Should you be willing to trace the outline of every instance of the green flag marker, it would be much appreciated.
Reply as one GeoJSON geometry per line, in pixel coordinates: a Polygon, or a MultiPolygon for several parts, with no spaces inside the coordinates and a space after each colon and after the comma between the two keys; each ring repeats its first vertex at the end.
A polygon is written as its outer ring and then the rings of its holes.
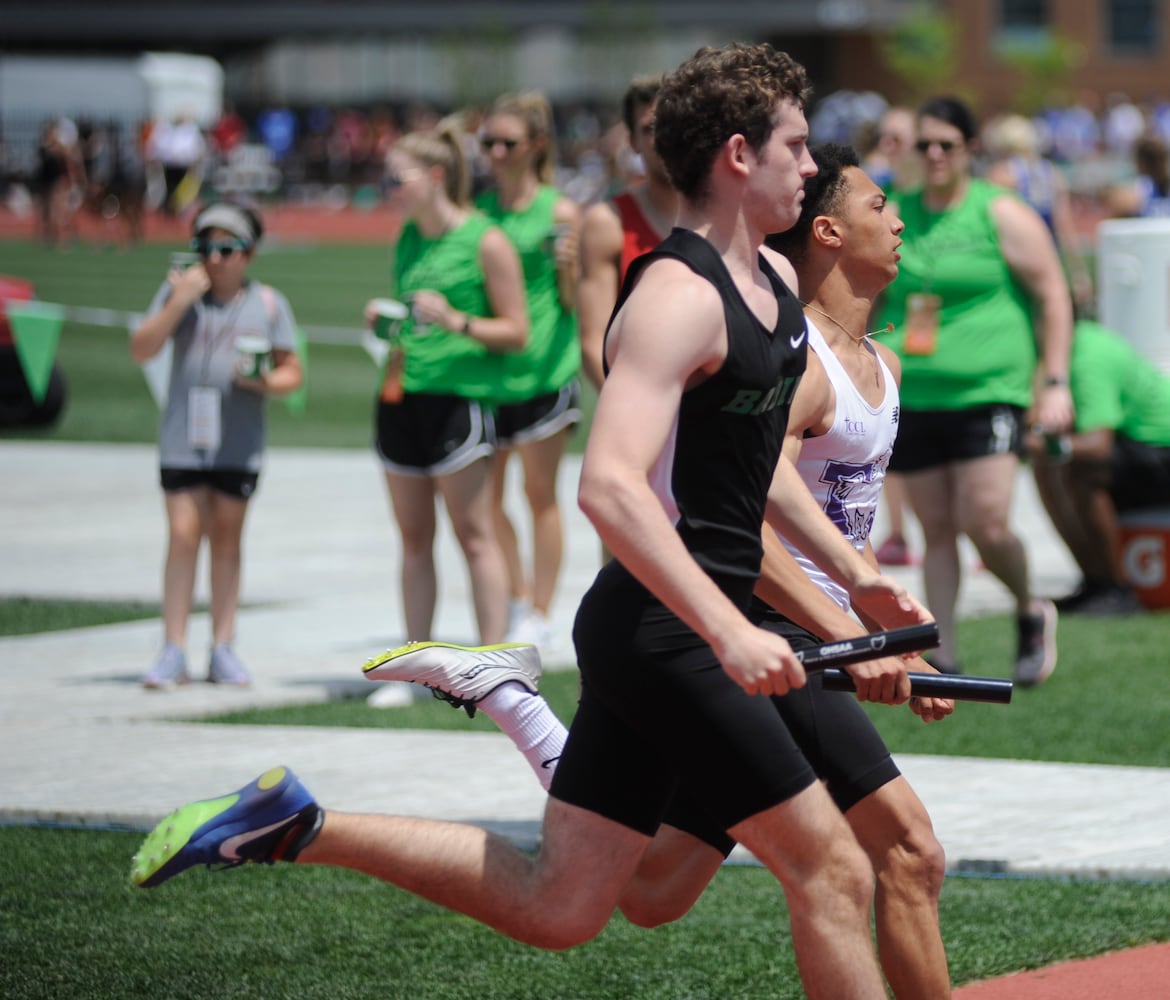
{"type": "Polygon", "coordinates": [[[51,375],[61,328],[64,318],[64,309],[59,305],[34,301],[24,302],[10,301],[7,306],[7,315],[12,329],[15,346],[24,376],[34,400],[39,404],[44,401],[51,375]]]}

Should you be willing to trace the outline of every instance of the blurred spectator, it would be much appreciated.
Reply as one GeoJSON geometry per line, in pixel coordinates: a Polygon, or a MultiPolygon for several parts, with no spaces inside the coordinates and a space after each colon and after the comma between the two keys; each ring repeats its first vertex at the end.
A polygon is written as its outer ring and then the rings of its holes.
{"type": "Polygon", "coordinates": [[[1144,113],[1126,94],[1114,92],[1108,95],[1102,123],[1102,133],[1105,150],[1115,156],[1124,157],[1132,150],[1136,142],[1146,130],[1147,125],[1144,113]]]}
{"type": "Polygon", "coordinates": [[[1109,186],[1103,193],[1102,198],[1105,209],[1110,215],[1118,217],[1170,217],[1170,157],[1166,143],[1153,136],[1144,136],[1135,142],[1132,153],[1136,176],[1130,181],[1109,186]]]}
{"type": "Polygon", "coordinates": [[[1038,212],[1052,233],[1065,267],[1074,301],[1085,309],[1093,300],[1093,283],[1080,246],[1073,218],[1069,189],[1062,170],[1041,154],[1036,129],[1030,120],[1018,115],[1004,115],[989,121],[983,132],[984,147],[989,159],[985,174],[986,180],[1018,192],[1022,198],[1038,212]]]}
{"type": "Polygon", "coordinates": [[[599,391],[604,378],[603,359],[604,336],[627,268],[634,258],[651,250],[670,233],[678,208],[678,196],[653,145],[655,107],[661,76],[636,77],[627,88],[623,101],[623,119],[629,145],[640,161],[645,178],[611,199],[593,204],[584,213],[580,251],[581,269],[578,291],[578,313],[584,373],[599,391]]]}
{"type": "Polygon", "coordinates": [[[1101,144],[1101,126],[1093,109],[1096,105],[1096,97],[1090,92],[1083,92],[1076,101],[1066,99],[1065,103],[1055,104],[1045,109],[1040,116],[1045,136],[1041,147],[1057,162],[1065,164],[1077,163],[1093,156],[1099,151],[1101,144]]]}
{"type": "Polygon", "coordinates": [[[827,142],[852,143],[863,124],[878,121],[888,106],[886,99],[873,91],[858,92],[841,90],[830,94],[820,101],[809,116],[810,140],[816,144],[827,142]]]}
{"type": "Polygon", "coordinates": [[[40,237],[45,246],[61,248],[76,236],[75,217],[83,196],[84,166],[79,145],[78,129],[71,120],[63,117],[45,122],[38,142],[36,175],[34,183],[34,190],[39,206],[40,237]]]}
{"type": "Polygon", "coordinates": [[[863,167],[867,173],[887,194],[909,190],[919,185],[922,178],[921,161],[914,149],[916,134],[915,113],[910,107],[890,106],[876,123],[876,135],[868,156],[863,161],[863,167]]]}
{"type": "Polygon", "coordinates": [[[161,208],[166,215],[180,216],[197,201],[201,189],[207,149],[203,133],[192,116],[185,113],[170,121],[157,122],[151,130],[147,150],[147,161],[161,171],[163,186],[161,208]]]}
{"type": "Polygon", "coordinates": [[[298,136],[298,122],[295,114],[289,107],[276,107],[263,110],[257,118],[257,130],[263,144],[268,148],[277,164],[283,164],[293,149],[298,136]]]}
{"type": "Polygon", "coordinates": [[[498,97],[486,117],[480,138],[496,185],[478,198],[476,205],[505,232],[519,252],[523,269],[530,326],[529,339],[523,350],[507,357],[496,397],[497,450],[494,488],[496,531],[508,562],[512,601],[509,641],[527,641],[547,648],[553,637],[547,618],[560,574],[564,543],[563,525],[557,492],[559,467],[572,429],[581,420],[579,375],[581,355],[575,311],[581,209],[552,185],[556,151],[552,112],[544,95],[535,92],[498,97]],[[515,531],[503,506],[507,463],[514,452],[519,456],[532,523],[532,572],[525,569],[515,531]]]}
{"type": "MultiPolygon", "coordinates": [[[[891,206],[896,213],[899,196],[920,185],[922,180],[922,162],[914,148],[917,130],[914,110],[894,105],[888,108],[877,122],[874,143],[862,165],[866,171],[891,199],[891,206]]],[[[887,471],[882,494],[886,509],[888,525],[887,535],[875,548],[875,556],[881,565],[908,566],[916,561],[908,543],[906,526],[909,504],[902,476],[887,471]]]]}
{"type": "Polygon", "coordinates": [[[259,214],[248,206],[221,201],[201,209],[191,227],[200,261],[185,268],[172,267],[131,340],[131,355],[139,364],[155,356],[170,341],[174,351],[167,402],[159,428],[160,481],[164,493],[169,535],[163,582],[164,648],[141,682],[146,688],[159,689],[188,683],[186,637],[201,543],[205,537],[209,544],[213,641],[207,680],[237,686],[252,680],[233,650],[241,573],[241,542],[245,516],[259,479],[265,444],[265,406],[268,395],[289,393],[300,386],[304,377],[295,346],[295,322],[287,301],[281,293],[248,278],[247,271],[264,230],[259,214]]]}
{"type": "Polygon", "coordinates": [[[1120,512],[1167,504],[1170,499],[1170,377],[1157,370],[1123,338],[1097,323],[1082,321],[1076,325],[1073,342],[1070,384],[1077,415],[1072,435],[1049,435],[1041,424],[1027,437],[1038,490],[1054,525],[1081,570],[1083,579],[1074,592],[1055,602],[1062,612],[1092,615],[1128,614],[1142,610],[1137,596],[1120,575],[1121,558],[1117,517],[1120,512]]]}
{"type": "Polygon", "coordinates": [[[241,143],[247,139],[248,133],[247,125],[231,104],[227,102],[219,118],[209,132],[215,152],[221,161],[227,158],[230,153],[241,143]]]}
{"type": "MultiPolygon", "coordinates": [[[[491,457],[496,443],[490,406],[500,380],[505,353],[523,347],[528,331],[520,264],[515,249],[504,234],[470,206],[468,180],[459,137],[446,128],[440,132],[406,133],[388,155],[385,182],[391,207],[406,220],[394,247],[391,294],[410,305],[395,336],[386,331],[387,353],[375,415],[376,443],[402,544],[401,591],[407,634],[413,640],[430,640],[436,606],[436,497],[441,498],[467,564],[480,644],[501,642],[506,628],[507,567],[494,533],[491,457]]],[[[373,324],[375,301],[366,305],[366,318],[373,324]]],[[[384,705],[382,692],[374,692],[370,703],[384,705]]]]}
{"type": "Polygon", "coordinates": [[[142,225],[146,191],[146,173],[141,151],[134,136],[127,136],[119,123],[97,124],[86,122],[79,126],[86,181],[85,206],[96,217],[101,228],[100,240],[107,245],[125,247],[137,244],[142,238],[142,225]]]}
{"type": "Polygon", "coordinates": [[[1016,681],[1023,685],[1042,683],[1056,666],[1055,607],[1032,596],[1026,550],[1009,523],[1025,411],[1034,406],[1037,420],[1057,432],[1067,429],[1073,417],[1067,382],[1072,320],[1071,303],[1052,236],[1036,212],[1022,200],[971,175],[977,126],[970,110],[954,97],[937,97],[918,110],[916,147],[923,161],[924,187],[899,198],[899,213],[905,224],[899,274],[888,290],[878,322],[894,324],[887,343],[900,355],[903,367],[900,427],[890,467],[904,476],[910,500],[924,532],[924,592],[941,630],[935,667],[956,671],[955,607],[961,578],[958,538],[964,534],[972,540],[985,566],[1008,587],[1017,605],[1016,681]],[[1038,375],[1044,386],[1033,400],[1033,383],[1038,375]]]}

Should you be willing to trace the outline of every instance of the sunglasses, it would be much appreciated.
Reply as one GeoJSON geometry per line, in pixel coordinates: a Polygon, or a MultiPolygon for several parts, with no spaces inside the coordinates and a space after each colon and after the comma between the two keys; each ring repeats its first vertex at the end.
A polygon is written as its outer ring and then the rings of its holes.
{"type": "Polygon", "coordinates": [[[490,152],[497,146],[501,145],[509,152],[515,149],[520,143],[521,139],[488,136],[484,136],[481,140],[481,146],[485,151],[490,152]]]}
{"type": "Polygon", "coordinates": [[[927,153],[932,146],[937,146],[943,154],[949,154],[960,144],[952,140],[927,140],[923,139],[915,142],[914,147],[917,152],[921,154],[927,153]]]}
{"type": "Polygon", "coordinates": [[[397,171],[387,171],[383,177],[382,183],[384,190],[391,190],[397,188],[419,176],[423,172],[421,168],[415,167],[407,167],[397,171]]]}
{"type": "Polygon", "coordinates": [[[250,248],[250,244],[238,239],[218,241],[197,238],[190,243],[192,248],[201,258],[208,259],[214,252],[224,259],[230,258],[236,252],[246,253],[250,248]]]}

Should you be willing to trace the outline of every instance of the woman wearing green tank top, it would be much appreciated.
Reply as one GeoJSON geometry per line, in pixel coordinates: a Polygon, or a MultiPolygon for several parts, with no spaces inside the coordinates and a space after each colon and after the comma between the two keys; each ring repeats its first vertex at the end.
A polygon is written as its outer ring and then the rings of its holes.
{"type": "Polygon", "coordinates": [[[905,227],[899,276],[888,290],[877,325],[893,324],[887,342],[900,356],[903,367],[901,426],[889,469],[903,475],[913,510],[921,522],[925,545],[923,565],[926,602],[937,616],[941,640],[935,666],[957,671],[954,613],[961,577],[958,537],[964,534],[972,540],[984,565],[1009,588],[1017,604],[1018,647],[1014,678],[1022,685],[1042,683],[1055,667],[1055,607],[1032,596],[1026,550],[1009,523],[1025,413],[1054,433],[1069,428],[1073,414],[1068,378],[1072,320],[1071,298],[1052,237],[1040,215],[1016,195],[971,176],[977,124],[970,110],[957,99],[937,96],[918,110],[916,149],[924,164],[924,186],[896,199],[905,227]]]}
{"type": "MultiPolygon", "coordinates": [[[[438,596],[434,556],[436,495],[441,496],[468,567],[480,643],[501,642],[506,628],[507,566],[496,536],[492,512],[491,473],[495,439],[492,410],[505,356],[524,348],[529,330],[519,259],[507,236],[470,205],[468,172],[458,132],[444,127],[433,133],[412,132],[399,140],[387,156],[386,177],[390,204],[405,219],[394,249],[392,293],[411,307],[389,343],[375,419],[376,442],[402,544],[401,591],[409,640],[429,640],[438,596]]],[[[376,301],[366,304],[367,322],[375,323],[376,301]]]]}
{"type": "Polygon", "coordinates": [[[562,562],[563,526],[557,495],[557,475],[571,429],[581,420],[579,376],[581,353],[575,312],[578,239],[581,215],[577,205],[551,185],[554,156],[553,119],[547,100],[538,93],[504,95],[494,102],[485,120],[481,140],[494,185],[477,200],[478,207],[504,230],[517,248],[523,267],[531,333],[525,349],[506,358],[496,397],[497,452],[494,475],[496,529],[508,562],[512,602],[508,638],[548,646],[553,635],[547,621],[562,562]],[[520,457],[532,520],[532,572],[526,573],[515,531],[503,505],[506,466],[513,451],[520,457]]]}

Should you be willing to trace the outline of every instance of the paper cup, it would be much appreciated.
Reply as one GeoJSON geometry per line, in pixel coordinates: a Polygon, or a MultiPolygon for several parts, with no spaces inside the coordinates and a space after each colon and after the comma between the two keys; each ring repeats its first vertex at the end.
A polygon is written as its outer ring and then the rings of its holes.
{"type": "Polygon", "coordinates": [[[408,305],[393,299],[384,298],[372,300],[370,307],[374,314],[373,330],[376,336],[382,340],[390,340],[400,323],[408,317],[410,311],[408,305]]]}
{"type": "Polygon", "coordinates": [[[271,368],[271,344],[266,337],[255,334],[241,334],[236,339],[237,361],[237,372],[241,377],[254,379],[259,378],[271,368]]]}

